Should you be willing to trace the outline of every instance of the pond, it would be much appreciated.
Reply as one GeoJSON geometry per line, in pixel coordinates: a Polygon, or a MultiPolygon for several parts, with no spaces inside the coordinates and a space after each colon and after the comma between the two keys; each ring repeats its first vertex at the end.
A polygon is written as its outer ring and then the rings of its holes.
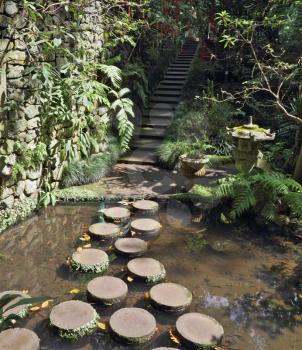
{"type": "MultiPolygon", "coordinates": [[[[199,219],[193,216],[189,207],[177,201],[162,203],[158,216],[163,228],[160,237],[151,243],[147,256],[158,259],[165,265],[168,281],[179,283],[189,288],[193,293],[194,298],[190,310],[204,313],[217,319],[225,328],[224,346],[229,350],[271,350],[275,349],[290,350],[302,349],[302,325],[300,293],[301,270],[298,263],[298,245],[264,231],[255,233],[245,227],[226,226],[216,223],[193,223],[199,219]]],[[[85,276],[71,273],[66,265],[66,259],[81,243],[78,239],[95,219],[98,208],[97,204],[85,205],[60,205],[44,210],[38,215],[5,232],[0,238],[0,290],[28,290],[31,295],[46,295],[56,298],[56,302],[76,298],[84,300],[87,281],[85,276]],[[74,296],[68,292],[76,287],[84,293],[74,296]]],[[[21,325],[36,331],[41,339],[43,349],[63,350],[122,349],[128,348],[113,341],[108,333],[104,333],[100,330],[92,336],[73,343],[59,339],[48,326],[49,308],[31,314],[21,325]]],[[[167,331],[174,325],[178,315],[153,310],[145,296],[150,287],[133,281],[129,286],[129,295],[126,302],[126,306],[137,306],[147,308],[156,318],[158,325],[158,333],[152,342],[138,349],[151,349],[157,346],[173,346],[167,331]]],[[[123,276],[123,271],[128,259],[119,257],[112,262],[108,271],[108,275],[123,276]]],[[[97,307],[104,323],[108,320],[114,309],[97,307]]]]}

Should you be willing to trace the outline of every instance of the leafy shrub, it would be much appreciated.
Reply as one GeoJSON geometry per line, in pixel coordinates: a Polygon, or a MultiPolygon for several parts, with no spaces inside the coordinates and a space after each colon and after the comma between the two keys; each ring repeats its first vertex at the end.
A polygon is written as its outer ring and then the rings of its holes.
{"type": "Polygon", "coordinates": [[[264,173],[261,172],[247,175],[243,174],[239,174],[235,176],[230,176],[219,181],[219,185],[216,190],[216,196],[222,198],[230,200],[230,208],[225,216],[232,221],[240,217],[249,210],[252,210],[268,221],[277,222],[284,220],[288,220],[289,217],[302,218],[302,186],[294,180],[280,173],[264,173]]]}
{"type": "Polygon", "coordinates": [[[69,187],[84,184],[90,183],[98,181],[104,177],[110,170],[112,166],[119,158],[121,150],[119,145],[116,139],[111,139],[108,145],[108,149],[101,154],[94,155],[85,160],[72,162],[63,170],[62,187],[69,187]]]}

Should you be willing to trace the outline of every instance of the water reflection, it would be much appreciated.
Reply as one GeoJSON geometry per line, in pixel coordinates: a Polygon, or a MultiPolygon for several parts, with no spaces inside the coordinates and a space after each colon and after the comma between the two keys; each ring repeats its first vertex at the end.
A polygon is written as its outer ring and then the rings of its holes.
{"type": "MultiPolygon", "coordinates": [[[[183,284],[193,292],[194,298],[191,310],[205,313],[217,319],[224,326],[226,335],[224,343],[228,350],[271,350],[275,349],[290,350],[302,349],[302,327],[301,323],[302,295],[302,263],[298,253],[289,247],[281,244],[278,237],[253,233],[241,228],[226,227],[211,223],[204,225],[191,223],[193,214],[189,207],[174,201],[163,206],[158,216],[163,226],[161,233],[157,240],[151,242],[147,255],[159,260],[165,265],[169,281],[183,284]],[[194,249],[187,242],[195,242],[197,236],[204,227],[202,239],[208,241],[203,249],[194,249]]],[[[79,238],[96,218],[98,205],[75,205],[51,207],[0,236],[0,251],[2,255],[0,266],[0,290],[16,289],[29,290],[32,295],[47,295],[58,297],[57,301],[70,299],[74,297],[85,300],[85,286],[92,277],[70,272],[65,263],[67,258],[80,243],[79,238]],[[67,292],[74,288],[79,288],[82,292],[75,297],[67,292]]],[[[108,334],[98,331],[95,335],[74,343],[63,341],[54,335],[48,324],[49,309],[46,309],[32,315],[21,324],[37,331],[42,340],[43,350],[93,350],[97,349],[116,350],[128,348],[114,342],[108,334]]],[[[153,309],[145,295],[150,287],[137,283],[129,283],[130,293],[125,305],[145,307],[154,315],[158,322],[159,332],[152,342],[138,348],[148,350],[158,346],[173,346],[167,331],[173,326],[178,315],[167,314],[153,309]]],[[[119,256],[110,266],[108,274],[126,278],[124,268],[128,260],[119,256]]],[[[103,322],[107,322],[114,309],[97,307],[103,322]]],[[[98,246],[97,242],[92,242],[93,246],[98,246]]]]}

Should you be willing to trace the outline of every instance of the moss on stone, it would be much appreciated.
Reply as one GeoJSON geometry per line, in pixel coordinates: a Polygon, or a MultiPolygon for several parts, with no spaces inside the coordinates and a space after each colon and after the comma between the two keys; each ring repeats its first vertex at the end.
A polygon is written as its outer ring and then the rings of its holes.
{"type": "Polygon", "coordinates": [[[95,318],[85,326],[74,329],[70,329],[70,330],[58,328],[54,325],[51,323],[49,324],[57,330],[60,337],[65,339],[72,340],[77,340],[85,336],[87,336],[91,335],[96,331],[97,327],[97,323],[99,319],[99,315],[95,312],[95,318]]]}
{"type": "Polygon", "coordinates": [[[38,203],[37,199],[29,199],[21,203],[18,204],[12,208],[4,209],[0,210],[0,233],[4,231],[6,229],[29,216],[37,207],[38,203]]]}
{"type": "Polygon", "coordinates": [[[71,258],[70,261],[70,266],[73,271],[75,271],[87,273],[94,273],[96,274],[105,272],[108,269],[109,265],[109,260],[99,264],[91,265],[81,264],[75,261],[71,258]]]}

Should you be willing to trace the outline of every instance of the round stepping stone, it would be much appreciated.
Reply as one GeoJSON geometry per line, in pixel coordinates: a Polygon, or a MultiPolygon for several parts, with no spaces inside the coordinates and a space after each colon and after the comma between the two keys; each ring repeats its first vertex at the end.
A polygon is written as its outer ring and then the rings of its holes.
{"type": "Polygon", "coordinates": [[[140,200],[133,203],[133,208],[137,211],[141,213],[149,214],[153,214],[157,212],[159,210],[159,206],[157,202],[149,200],[140,200]]]}
{"type": "Polygon", "coordinates": [[[150,219],[147,218],[143,219],[139,219],[132,221],[131,226],[131,228],[135,233],[143,235],[157,235],[159,232],[161,228],[161,224],[157,221],[153,219],[150,219]]]}
{"type": "Polygon", "coordinates": [[[123,255],[130,256],[130,257],[137,256],[141,255],[146,252],[148,248],[148,244],[143,240],[138,238],[121,238],[116,241],[114,245],[117,252],[123,255]]]}
{"type": "Polygon", "coordinates": [[[20,318],[24,318],[27,315],[30,305],[21,305],[11,308],[10,307],[15,304],[19,301],[25,298],[29,298],[30,297],[26,294],[21,292],[22,291],[8,290],[10,291],[5,291],[0,293],[0,298],[10,295],[18,295],[21,297],[17,297],[5,305],[4,304],[3,311],[3,317],[5,318],[11,315],[16,315],[20,318]]]}
{"type": "Polygon", "coordinates": [[[192,346],[196,348],[213,348],[221,343],[224,335],[224,331],[222,326],[214,319],[206,315],[198,313],[188,313],[179,317],[176,322],[176,330],[181,340],[185,345],[192,346]]]}
{"type": "Polygon", "coordinates": [[[166,276],[166,272],[163,264],[156,260],[152,258],[137,258],[132,260],[127,264],[127,268],[130,274],[139,279],[151,284],[161,282],[166,276]]]}
{"type": "Polygon", "coordinates": [[[139,308],[124,308],[115,312],[111,317],[109,323],[110,329],[114,336],[115,336],[120,340],[126,343],[131,344],[142,344],[148,342],[152,338],[156,331],[156,321],[153,315],[147,311],[143,309],[139,308]]]}
{"type": "Polygon", "coordinates": [[[21,328],[16,328],[14,329],[9,329],[4,331],[0,333],[0,349],[3,350],[40,350],[40,341],[37,335],[32,331],[27,329],[21,328]]]}
{"type": "Polygon", "coordinates": [[[130,218],[130,212],[128,209],[120,207],[114,207],[106,209],[103,212],[106,219],[111,222],[118,223],[122,223],[127,222],[130,218]]]}
{"type": "Polygon", "coordinates": [[[149,291],[151,301],[154,306],[167,311],[180,311],[184,310],[189,307],[192,301],[192,293],[185,287],[181,285],[173,283],[161,283],[151,288],[150,293],[149,291]]]}
{"type": "Polygon", "coordinates": [[[179,350],[177,348],[167,347],[161,347],[157,348],[152,349],[154,350],[179,350]]]}
{"type": "Polygon", "coordinates": [[[74,252],[70,260],[70,265],[73,270],[82,272],[91,273],[101,273],[107,270],[109,266],[109,258],[105,251],[98,249],[89,248],[91,249],[84,249],[80,251],[74,252]]]}
{"type": "Polygon", "coordinates": [[[122,301],[126,298],[128,291],[128,287],[126,283],[122,280],[118,278],[109,276],[99,277],[94,279],[88,283],[87,288],[87,294],[89,298],[94,301],[99,301],[108,306],[118,303],[122,301]]]}
{"type": "Polygon", "coordinates": [[[94,308],[89,304],[81,301],[77,301],[71,300],[59,304],[53,308],[50,314],[50,324],[58,330],[60,337],[68,339],[78,339],[84,336],[88,335],[93,334],[96,329],[97,325],[98,316],[94,308]]]}
{"type": "Polygon", "coordinates": [[[112,223],[97,223],[95,224],[94,224],[89,227],[89,231],[92,237],[101,240],[111,240],[117,238],[120,234],[120,227],[112,223]]]}

